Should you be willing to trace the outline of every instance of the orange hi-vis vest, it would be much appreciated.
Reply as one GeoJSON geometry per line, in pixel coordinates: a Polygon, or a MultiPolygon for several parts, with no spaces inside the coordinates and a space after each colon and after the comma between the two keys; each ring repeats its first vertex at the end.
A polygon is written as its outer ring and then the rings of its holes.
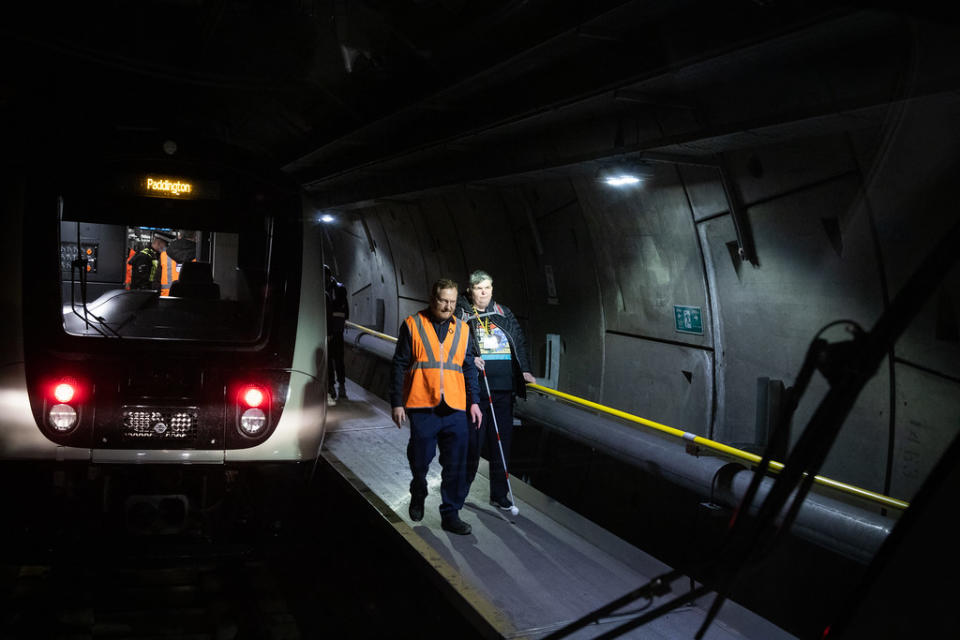
{"type": "Polygon", "coordinates": [[[161,274],[161,287],[160,296],[168,296],[171,284],[179,278],[179,272],[178,263],[169,256],[166,251],[160,252],[161,274]]]}
{"type": "Polygon", "coordinates": [[[429,318],[419,312],[405,320],[411,340],[413,362],[407,372],[404,381],[404,407],[411,409],[437,407],[442,401],[455,410],[466,410],[466,389],[462,366],[465,358],[469,336],[469,327],[462,321],[451,315],[449,328],[444,340],[440,342],[429,318]]]}
{"type": "Polygon", "coordinates": [[[128,254],[125,269],[125,275],[124,286],[128,291],[131,287],[132,275],[132,268],[129,261],[136,253],[134,249],[130,247],[128,254]]]}
{"type": "Polygon", "coordinates": [[[161,271],[161,296],[168,296],[172,284],[179,279],[181,264],[174,260],[165,251],[160,253],[161,271]]]}

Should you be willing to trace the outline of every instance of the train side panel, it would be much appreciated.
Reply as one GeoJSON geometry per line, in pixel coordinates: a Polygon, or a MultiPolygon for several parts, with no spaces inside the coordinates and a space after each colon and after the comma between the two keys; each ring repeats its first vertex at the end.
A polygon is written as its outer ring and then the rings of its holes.
{"type": "Polygon", "coordinates": [[[279,422],[269,440],[250,448],[226,450],[225,457],[226,462],[269,461],[303,461],[316,459],[324,434],[326,407],[327,370],[326,357],[326,321],[321,228],[305,214],[303,224],[303,263],[300,284],[300,301],[296,329],[296,340],[289,384],[289,395],[279,422]]]}

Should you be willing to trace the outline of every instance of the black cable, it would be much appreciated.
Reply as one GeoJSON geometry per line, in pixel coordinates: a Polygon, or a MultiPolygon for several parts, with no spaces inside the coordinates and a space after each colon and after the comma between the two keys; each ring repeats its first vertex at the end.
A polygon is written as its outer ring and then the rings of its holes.
{"type": "MultiPolygon", "coordinates": [[[[546,636],[541,640],[556,640],[567,636],[578,630],[583,628],[635,601],[642,598],[647,598],[651,600],[658,595],[663,595],[670,592],[670,583],[684,575],[678,570],[674,569],[651,580],[642,586],[627,593],[604,606],[591,612],[560,629],[554,631],[546,636]]],[[[645,618],[661,610],[662,606],[643,616],[645,618]]]]}
{"type": "Polygon", "coordinates": [[[627,622],[597,637],[596,640],[609,640],[619,636],[682,606],[683,606],[709,592],[711,589],[704,585],[700,586],[661,605],[652,611],[633,620],[627,622]]]}
{"type": "MultiPolygon", "coordinates": [[[[743,511],[749,511],[761,483],[766,474],[775,451],[786,450],[790,422],[816,368],[817,361],[827,344],[819,338],[826,330],[839,325],[850,325],[858,335],[863,332],[858,322],[847,319],[842,319],[828,323],[818,330],[809,344],[801,369],[797,376],[794,386],[790,388],[787,402],[778,415],[773,434],[765,449],[760,462],[755,469],[751,481],[732,518],[727,537],[729,544],[741,537],[746,522],[743,517],[743,511]]],[[[719,611],[737,577],[739,569],[734,567],[734,572],[725,578],[717,590],[717,595],[712,604],[703,625],[695,637],[700,638],[719,611]]],[[[790,524],[795,518],[806,494],[806,490],[802,496],[796,496],[789,512],[793,517],[788,520],[790,524]]],[[[786,519],[781,526],[780,531],[789,530],[786,519]]],[[[754,538],[760,537],[761,532],[757,531],[754,538]]],[[[750,554],[745,548],[741,553],[750,554]]]]}
{"type": "MultiPolygon", "coordinates": [[[[875,374],[890,347],[905,330],[960,257],[954,248],[960,240],[960,220],[942,236],[937,244],[913,273],[868,334],[858,330],[852,343],[839,343],[833,347],[837,359],[841,359],[842,369],[827,358],[819,367],[830,383],[830,389],[821,401],[761,507],[751,536],[744,541],[744,550],[739,556],[732,556],[731,565],[735,570],[748,561],[758,559],[757,548],[767,553],[769,546],[761,548],[761,539],[771,525],[775,527],[774,543],[788,530],[837,436],[842,425],[863,388],[875,374]],[[782,523],[777,528],[776,519],[796,487],[797,492],[782,523]]],[[[707,618],[695,637],[701,638],[722,604],[722,595],[719,591],[707,618]]],[[[844,321],[837,321],[824,327],[818,334],[830,327],[844,321]]]]}
{"type": "Polygon", "coordinates": [[[860,324],[853,320],[847,319],[842,319],[840,320],[833,321],[825,325],[815,334],[813,339],[808,347],[812,345],[814,341],[828,329],[841,324],[852,325],[857,332],[864,332],[860,324]]]}

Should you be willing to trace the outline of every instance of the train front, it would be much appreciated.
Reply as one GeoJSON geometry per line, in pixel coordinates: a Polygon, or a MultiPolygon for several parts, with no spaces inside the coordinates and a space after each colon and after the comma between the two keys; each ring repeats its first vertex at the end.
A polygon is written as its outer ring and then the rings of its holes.
{"type": "Polygon", "coordinates": [[[299,191],[279,176],[256,170],[221,153],[190,157],[158,148],[150,154],[124,155],[29,181],[23,203],[23,326],[25,385],[41,442],[20,448],[60,460],[85,460],[101,466],[217,466],[224,469],[252,464],[306,467],[316,457],[322,438],[325,392],[323,359],[325,332],[320,250],[315,228],[303,218],[299,191]]]}

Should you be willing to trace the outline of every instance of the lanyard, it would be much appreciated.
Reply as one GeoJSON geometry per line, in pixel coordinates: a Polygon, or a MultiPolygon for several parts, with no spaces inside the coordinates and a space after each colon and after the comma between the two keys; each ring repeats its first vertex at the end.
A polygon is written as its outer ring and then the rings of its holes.
{"type": "Polygon", "coordinates": [[[473,311],[478,323],[483,329],[484,333],[489,335],[490,331],[489,325],[491,321],[482,319],[478,310],[474,304],[473,306],[473,311]]]}

